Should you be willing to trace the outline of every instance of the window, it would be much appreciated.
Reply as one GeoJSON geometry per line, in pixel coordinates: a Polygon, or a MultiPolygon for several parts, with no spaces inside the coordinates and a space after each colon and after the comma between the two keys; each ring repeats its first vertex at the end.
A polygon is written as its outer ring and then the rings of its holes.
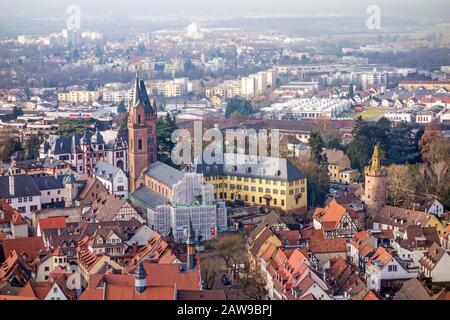
{"type": "Polygon", "coordinates": [[[140,138],[138,141],[138,150],[142,150],[143,145],[142,147],[142,141],[140,138]]]}
{"type": "Polygon", "coordinates": [[[120,192],[124,191],[124,186],[118,186],[118,191],[120,192]]]}
{"type": "Polygon", "coordinates": [[[388,272],[396,272],[397,270],[397,265],[388,265],[388,272]]]}

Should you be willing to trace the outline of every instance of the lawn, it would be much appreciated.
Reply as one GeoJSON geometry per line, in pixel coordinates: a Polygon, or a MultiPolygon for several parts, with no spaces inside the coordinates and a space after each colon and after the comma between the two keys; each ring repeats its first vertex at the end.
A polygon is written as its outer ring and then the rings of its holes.
{"type": "Polygon", "coordinates": [[[382,117],[384,113],[384,110],[379,108],[368,108],[363,111],[358,113],[352,112],[343,113],[338,116],[338,118],[351,118],[353,119],[359,116],[361,116],[364,120],[371,121],[375,121],[382,117]]]}

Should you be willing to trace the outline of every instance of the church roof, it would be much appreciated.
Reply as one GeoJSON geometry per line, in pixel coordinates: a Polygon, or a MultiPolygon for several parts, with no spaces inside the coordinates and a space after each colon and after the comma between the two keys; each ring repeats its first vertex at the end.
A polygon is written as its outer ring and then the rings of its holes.
{"type": "Polygon", "coordinates": [[[132,103],[132,107],[138,107],[136,106],[142,105],[144,108],[146,114],[156,114],[156,109],[155,105],[152,105],[146,90],[145,84],[143,80],[139,80],[138,76],[136,75],[134,87],[134,93],[132,103]]]}

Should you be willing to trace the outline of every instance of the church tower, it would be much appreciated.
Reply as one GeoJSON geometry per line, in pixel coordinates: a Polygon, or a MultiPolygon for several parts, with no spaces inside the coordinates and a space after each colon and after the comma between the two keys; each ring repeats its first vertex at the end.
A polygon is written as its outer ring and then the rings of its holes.
{"type": "Polygon", "coordinates": [[[187,270],[191,270],[195,269],[196,263],[196,253],[195,244],[196,246],[195,232],[193,227],[191,218],[190,217],[189,221],[187,238],[186,242],[187,250],[187,270]]]}
{"type": "Polygon", "coordinates": [[[156,105],[150,101],[143,80],[139,80],[136,74],[133,99],[129,106],[128,127],[128,136],[129,170],[130,192],[132,192],[138,188],[144,183],[143,174],[151,164],[157,161],[157,130],[156,126],[157,116],[156,105]]]}
{"type": "Polygon", "coordinates": [[[377,144],[375,147],[370,165],[365,167],[365,193],[364,200],[366,208],[367,214],[367,218],[366,223],[371,227],[373,220],[379,211],[384,207],[386,203],[387,185],[387,179],[386,181],[387,172],[386,167],[382,166],[381,167],[379,146],[377,144]]]}

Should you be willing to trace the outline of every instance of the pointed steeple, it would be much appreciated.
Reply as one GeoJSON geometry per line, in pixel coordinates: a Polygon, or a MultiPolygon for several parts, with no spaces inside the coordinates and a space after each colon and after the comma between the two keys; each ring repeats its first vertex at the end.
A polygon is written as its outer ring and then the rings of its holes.
{"type": "Polygon", "coordinates": [[[81,145],[89,145],[90,143],[89,138],[87,134],[87,132],[85,129],[84,134],[81,139],[80,142],[81,145]]]}
{"type": "Polygon", "coordinates": [[[134,93],[132,102],[132,106],[135,107],[139,104],[140,98],[140,90],[138,74],[136,71],[136,74],[134,86],[134,93]]]}
{"type": "Polygon", "coordinates": [[[187,239],[186,243],[187,247],[187,266],[188,270],[192,270],[195,268],[196,264],[196,260],[195,243],[196,245],[195,236],[195,232],[192,224],[192,220],[193,219],[189,218],[189,222],[187,239]]]}
{"type": "Polygon", "coordinates": [[[189,218],[188,235],[187,235],[188,237],[186,243],[187,244],[195,244],[195,231],[192,224],[192,220],[193,219],[189,218]]]}
{"type": "Polygon", "coordinates": [[[134,87],[134,92],[132,104],[132,107],[136,107],[141,104],[144,108],[146,114],[148,115],[152,115],[156,114],[156,110],[155,103],[152,104],[147,92],[144,80],[139,80],[137,72],[136,75],[134,87]]]}
{"type": "Polygon", "coordinates": [[[380,159],[379,144],[376,144],[374,148],[374,150],[372,158],[371,166],[373,170],[379,170],[381,167],[380,159]]]}

